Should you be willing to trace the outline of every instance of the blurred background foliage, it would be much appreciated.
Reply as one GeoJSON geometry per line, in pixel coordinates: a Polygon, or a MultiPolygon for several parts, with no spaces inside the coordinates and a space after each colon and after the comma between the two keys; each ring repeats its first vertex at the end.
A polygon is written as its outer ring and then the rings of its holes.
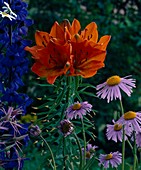
{"type": "MultiPolygon", "coordinates": [[[[131,98],[129,98],[123,94],[123,103],[125,111],[134,110],[132,111],[137,111],[141,110],[141,66],[141,0],[97,0],[53,0],[27,0],[29,7],[28,6],[29,17],[34,20],[34,25],[30,28],[28,38],[32,40],[35,46],[34,35],[36,30],[45,31],[49,32],[52,26],[55,21],[61,22],[62,20],[67,18],[72,22],[74,18],[78,19],[81,24],[83,30],[86,25],[93,21],[98,25],[99,38],[104,35],[108,34],[112,36],[112,37],[107,49],[107,56],[105,62],[105,67],[98,71],[98,72],[94,77],[87,79],[83,80],[83,82],[91,84],[95,86],[100,83],[104,82],[109,76],[116,75],[123,77],[127,75],[132,75],[137,81],[137,86],[132,95],[131,98]]],[[[109,104],[104,100],[97,99],[96,97],[92,97],[84,95],[82,95],[83,101],[87,100],[93,105],[93,109],[96,110],[96,114],[93,119],[95,126],[95,130],[94,132],[97,137],[95,144],[99,146],[99,148],[105,152],[110,152],[110,149],[112,146],[115,152],[117,149],[114,142],[108,142],[108,148],[107,145],[107,140],[105,137],[105,127],[107,123],[111,124],[111,120],[116,117],[120,110],[118,101],[114,101],[109,104]]],[[[53,92],[51,87],[43,87],[36,84],[39,83],[47,83],[43,80],[38,80],[36,75],[29,71],[29,73],[25,78],[26,85],[25,89],[30,96],[34,99],[33,105],[34,107],[39,106],[43,102],[38,99],[46,94],[47,95],[52,94],[53,92]]],[[[35,162],[37,161],[36,159],[40,157],[35,149],[33,151],[34,157],[37,153],[37,157],[35,158],[35,162]]],[[[29,112],[39,112],[34,108],[29,108],[29,112]]],[[[95,89],[89,89],[89,93],[90,92],[94,94],[96,93],[95,89]]],[[[31,58],[31,66],[33,61],[31,58]]],[[[30,170],[30,165],[27,163],[29,168],[30,170]]],[[[128,150],[126,153],[128,157],[128,150]]],[[[28,54],[30,59],[30,55],[28,54]]]]}

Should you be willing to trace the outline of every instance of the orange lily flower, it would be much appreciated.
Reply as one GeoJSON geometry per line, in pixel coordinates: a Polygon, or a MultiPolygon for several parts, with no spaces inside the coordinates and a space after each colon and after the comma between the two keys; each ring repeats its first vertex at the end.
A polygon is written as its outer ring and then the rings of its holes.
{"type": "Polygon", "coordinates": [[[97,72],[97,70],[103,67],[104,67],[104,62],[106,54],[106,51],[104,50],[99,49],[95,47],[91,46],[91,44],[90,42],[86,40],[82,40],[82,37],[81,37],[78,35],[77,34],[76,41],[71,43],[72,47],[72,56],[73,56],[72,60],[73,62],[70,71],[70,75],[72,76],[76,76],[80,75],[85,78],[88,78],[94,76],[97,72]]]}
{"type": "Polygon", "coordinates": [[[36,61],[32,67],[32,71],[41,77],[46,77],[48,83],[53,84],[58,76],[60,76],[64,74],[66,74],[69,69],[71,64],[70,55],[70,44],[63,45],[52,43],[54,42],[50,41],[47,46],[48,47],[42,48],[37,48],[37,51],[36,48],[38,46],[31,47],[27,47],[24,49],[28,51],[34,56],[32,57],[36,59],[36,61]]]}
{"type": "Polygon", "coordinates": [[[58,22],[55,22],[51,29],[50,33],[45,32],[41,31],[36,31],[35,36],[36,45],[39,46],[46,47],[49,41],[52,40],[54,43],[63,45],[70,40],[72,36],[78,33],[81,27],[79,21],[75,19],[73,20],[72,25],[71,25],[69,21],[65,19],[62,23],[58,24],[58,22]]]}
{"type": "Polygon", "coordinates": [[[92,22],[91,23],[87,25],[83,31],[79,34],[78,33],[72,36],[71,39],[72,51],[73,59],[73,63],[70,70],[70,75],[75,76],[80,75],[85,78],[88,78],[94,76],[97,72],[97,70],[103,67],[104,67],[104,62],[106,54],[106,48],[110,40],[111,36],[107,35],[104,36],[100,38],[99,42],[98,39],[98,34],[97,27],[96,23],[92,22]]]}
{"type": "Polygon", "coordinates": [[[65,20],[61,23],[55,22],[51,29],[50,33],[39,31],[36,32],[35,35],[36,46],[30,47],[26,47],[25,50],[29,51],[33,56],[36,61],[32,68],[32,71],[41,77],[46,77],[47,81],[51,84],[53,84],[57,77],[67,73],[69,70],[69,76],[75,76],[80,75],[85,78],[91,77],[95,75],[100,68],[104,67],[104,62],[106,54],[106,48],[110,40],[110,36],[108,35],[102,36],[98,42],[98,34],[97,27],[96,23],[92,22],[86,26],[84,30],[80,32],[81,26],[78,20],[74,19],[71,25],[68,20],[65,20]]]}

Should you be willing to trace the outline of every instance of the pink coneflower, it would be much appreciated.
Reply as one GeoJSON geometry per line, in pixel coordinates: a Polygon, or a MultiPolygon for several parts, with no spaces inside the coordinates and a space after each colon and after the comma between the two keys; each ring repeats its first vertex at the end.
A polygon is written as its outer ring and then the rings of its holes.
{"type": "MultiPolygon", "coordinates": [[[[108,123],[107,127],[107,131],[106,135],[108,139],[108,140],[112,140],[116,142],[118,141],[116,140],[118,140],[122,142],[123,131],[122,128],[123,125],[117,122],[112,122],[115,124],[113,125],[109,125],[108,123]]],[[[127,136],[131,136],[132,132],[132,130],[131,126],[127,125],[126,127],[125,125],[125,131],[126,137],[125,135],[125,140],[127,140],[127,136]]]]}
{"type": "Polygon", "coordinates": [[[140,128],[141,122],[141,113],[139,112],[127,111],[129,112],[124,113],[124,115],[116,122],[123,124],[125,124],[127,126],[131,126],[132,127],[132,131],[135,130],[133,131],[140,132],[141,130],[141,126],[140,128]]]}
{"type": "Polygon", "coordinates": [[[122,161],[122,154],[117,151],[118,152],[113,152],[112,154],[112,152],[109,154],[103,155],[105,154],[100,154],[99,161],[100,161],[99,165],[103,165],[105,169],[106,168],[109,168],[109,165],[111,165],[113,169],[115,166],[115,168],[119,167],[117,166],[120,165],[122,161]]]}
{"type": "Polygon", "coordinates": [[[136,87],[135,84],[135,79],[129,78],[132,76],[127,76],[122,78],[116,75],[114,76],[113,76],[107,79],[106,82],[103,83],[96,86],[96,90],[98,90],[98,92],[96,93],[98,97],[101,97],[103,99],[107,98],[107,102],[109,103],[110,101],[115,100],[118,98],[121,100],[121,92],[120,90],[124,91],[128,96],[131,96],[133,86],[134,88],[136,87]]]}
{"type": "Polygon", "coordinates": [[[65,119],[60,122],[60,126],[58,127],[60,132],[65,136],[63,137],[66,137],[72,133],[74,129],[74,126],[73,125],[69,120],[65,119]]]}
{"type": "MultiPolygon", "coordinates": [[[[95,149],[99,147],[94,145],[93,147],[92,144],[87,144],[86,149],[86,158],[88,159],[92,158],[95,152],[95,149]]],[[[82,148],[82,152],[84,155],[84,148],[82,148]]]]}
{"type": "Polygon", "coordinates": [[[75,118],[76,119],[78,117],[82,119],[85,114],[86,116],[86,113],[91,111],[92,105],[90,104],[86,101],[84,102],[80,102],[82,103],[77,102],[67,108],[66,113],[66,115],[68,119],[72,119],[75,118]]]}

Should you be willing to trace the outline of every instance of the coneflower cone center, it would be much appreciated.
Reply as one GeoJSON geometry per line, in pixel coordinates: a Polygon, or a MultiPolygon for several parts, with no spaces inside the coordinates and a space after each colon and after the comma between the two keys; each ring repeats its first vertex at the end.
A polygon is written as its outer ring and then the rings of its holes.
{"type": "Polygon", "coordinates": [[[122,124],[115,124],[114,127],[115,132],[116,131],[120,131],[122,128],[122,124]]]}
{"type": "Polygon", "coordinates": [[[86,158],[88,158],[88,160],[91,156],[91,154],[88,150],[88,152],[86,152],[86,158]]]}
{"type": "Polygon", "coordinates": [[[107,160],[108,160],[112,159],[113,155],[111,154],[106,154],[108,155],[104,158],[107,160]]]}
{"type": "Polygon", "coordinates": [[[75,103],[72,108],[74,110],[79,110],[81,108],[81,104],[79,103],[75,103]]]}
{"type": "Polygon", "coordinates": [[[62,128],[62,132],[65,133],[69,132],[71,127],[71,124],[69,123],[67,123],[63,125],[62,128]]]}
{"type": "Polygon", "coordinates": [[[116,76],[111,76],[111,77],[107,79],[106,83],[110,86],[118,85],[121,81],[121,78],[119,76],[115,75],[116,76]]]}
{"type": "Polygon", "coordinates": [[[136,112],[130,111],[129,111],[125,113],[123,117],[124,117],[125,120],[130,120],[136,118],[136,112]]]}

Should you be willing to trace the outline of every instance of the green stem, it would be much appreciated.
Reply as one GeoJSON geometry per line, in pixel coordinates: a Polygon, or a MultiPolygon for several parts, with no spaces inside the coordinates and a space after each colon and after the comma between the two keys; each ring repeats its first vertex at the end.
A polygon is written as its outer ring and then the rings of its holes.
{"type": "Polygon", "coordinates": [[[75,132],[74,131],[74,136],[76,140],[79,150],[80,154],[80,163],[79,170],[83,169],[82,168],[83,157],[82,154],[82,148],[79,140],[75,132]]]}
{"type": "Polygon", "coordinates": [[[133,151],[134,157],[133,170],[136,170],[137,156],[137,151],[136,142],[135,131],[133,131],[134,142],[134,146],[133,151]]]}
{"type": "Polygon", "coordinates": [[[66,158],[65,155],[66,157],[65,150],[65,137],[63,137],[63,169],[67,168],[66,167],[66,158]]]}
{"type": "Polygon", "coordinates": [[[124,110],[122,102],[122,100],[120,100],[120,104],[121,110],[122,115],[124,115],[124,110]]]}
{"type": "MultiPolygon", "coordinates": [[[[128,143],[132,151],[133,155],[134,155],[134,148],[131,144],[129,140],[127,138],[127,143],[128,143]]],[[[136,163],[136,164],[138,168],[138,158],[136,154],[136,163]]],[[[135,158],[135,157],[134,157],[134,158],[135,158]]]]}
{"type": "Polygon", "coordinates": [[[125,131],[124,126],[123,124],[123,129],[122,142],[122,170],[124,170],[124,166],[125,156],[125,131]]]}
{"type": "MultiPolygon", "coordinates": [[[[125,128],[123,124],[123,129],[121,130],[123,130],[122,141],[122,170],[124,170],[125,158],[125,131],[124,127],[125,128]]],[[[122,115],[124,115],[124,111],[122,102],[120,99],[120,103],[121,111],[122,115]]]]}
{"type": "Polygon", "coordinates": [[[41,138],[45,143],[50,152],[52,158],[53,166],[54,167],[53,170],[56,170],[56,166],[54,156],[52,151],[49,145],[45,139],[44,139],[42,135],[40,135],[41,138]]]}
{"type": "Polygon", "coordinates": [[[83,167],[85,165],[86,161],[86,138],[84,126],[83,117],[81,120],[82,127],[82,131],[84,142],[84,149],[83,162],[83,167]]]}
{"type": "Polygon", "coordinates": [[[133,147],[129,140],[127,138],[127,143],[128,143],[132,151],[133,151],[133,147]]]}
{"type": "Polygon", "coordinates": [[[79,86],[80,77],[78,76],[76,76],[75,79],[75,90],[76,92],[79,86]]]}
{"type": "Polygon", "coordinates": [[[66,100],[67,106],[69,106],[70,102],[71,90],[72,78],[73,77],[69,76],[67,78],[67,87],[66,100]]]}

